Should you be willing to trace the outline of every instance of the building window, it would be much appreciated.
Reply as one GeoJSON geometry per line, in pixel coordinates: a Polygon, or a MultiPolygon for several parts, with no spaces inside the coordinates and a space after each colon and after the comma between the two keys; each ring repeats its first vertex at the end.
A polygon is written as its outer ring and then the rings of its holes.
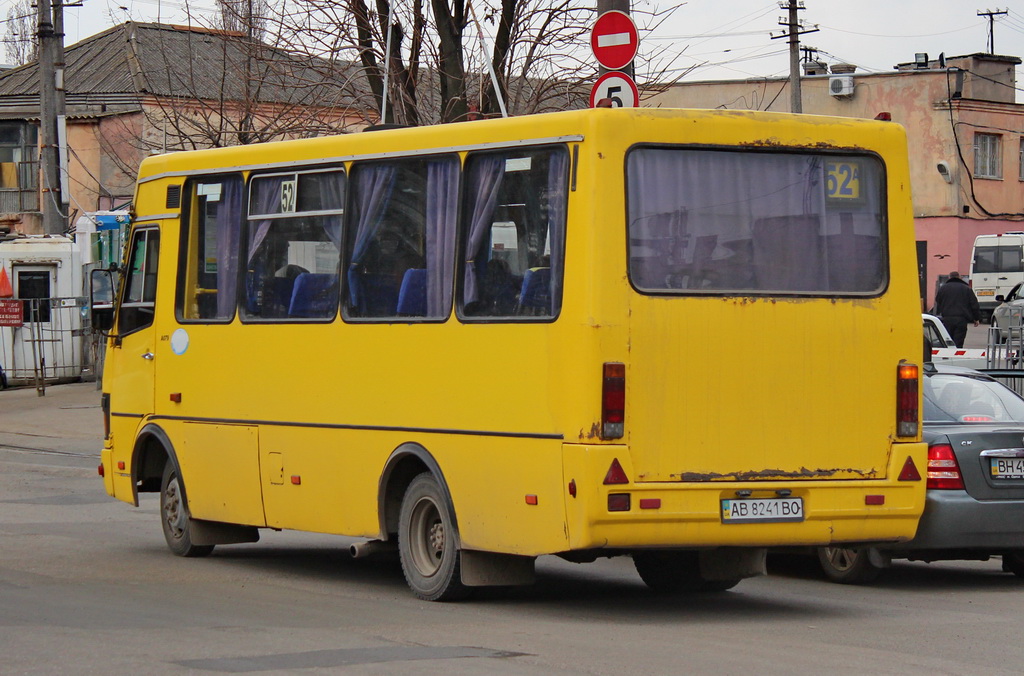
{"type": "Polygon", "coordinates": [[[981,178],[1002,179],[1001,162],[1001,136],[997,134],[976,133],[974,137],[974,156],[975,164],[974,177],[981,178]]]}
{"type": "Polygon", "coordinates": [[[37,187],[38,163],[36,159],[38,154],[37,145],[37,128],[26,123],[16,122],[0,123],[0,213],[18,213],[38,210],[37,187]]]}
{"type": "Polygon", "coordinates": [[[1024,136],[1020,139],[1019,162],[1019,170],[1018,172],[1019,180],[1024,181],[1024,136]]]}

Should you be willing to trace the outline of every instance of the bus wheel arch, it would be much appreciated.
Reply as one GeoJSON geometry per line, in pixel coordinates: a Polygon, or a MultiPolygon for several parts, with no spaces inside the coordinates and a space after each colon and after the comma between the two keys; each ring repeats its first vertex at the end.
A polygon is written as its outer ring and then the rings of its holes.
{"type": "MultiPolygon", "coordinates": [[[[457,537],[458,523],[453,501],[446,480],[438,462],[429,451],[419,444],[408,442],[400,445],[390,455],[381,474],[378,492],[378,516],[380,521],[381,539],[390,541],[398,532],[401,508],[402,503],[409,486],[416,477],[425,472],[430,472],[436,479],[446,501],[457,537]]],[[[461,541],[455,543],[461,546],[461,541]]]]}
{"type": "Polygon", "coordinates": [[[131,463],[134,498],[134,504],[138,506],[138,492],[160,492],[162,488],[162,480],[166,463],[170,460],[177,466],[177,461],[173,446],[166,432],[156,424],[150,423],[143,427],[136,439],[131,463]]]}

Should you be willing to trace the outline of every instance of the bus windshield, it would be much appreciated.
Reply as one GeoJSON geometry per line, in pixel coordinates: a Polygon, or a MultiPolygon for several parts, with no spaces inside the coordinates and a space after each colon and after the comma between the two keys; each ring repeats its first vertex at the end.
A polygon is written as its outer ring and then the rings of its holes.
{"type": "Polygon", "coordinates": [[[875,157],[658,147],[634,148],[627,160],[629,267],[632,284],[641,292],[732,293],[824,295],[877,295],[886,287],[886,229],[882,166],[875,157]]]}

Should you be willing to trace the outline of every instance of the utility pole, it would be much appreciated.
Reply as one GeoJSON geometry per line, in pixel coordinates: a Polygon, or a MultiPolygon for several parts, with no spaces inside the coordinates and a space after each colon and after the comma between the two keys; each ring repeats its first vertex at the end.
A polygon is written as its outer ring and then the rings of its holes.
{"type": "Polygon", "coordinates": [[[791,112],[802,113],[802,103],[800,71],[800,35],[819,31],[816,25],[813,29],[802,29],[798,16],[798,12],[805,9],[803,0],[788,0],[779,3],[780,8],[788,11],[788,19],[779,19],[779,25],[789,28],[787,32],[777,35],[771,35],[772,39],[788,36],[790,65],[791,112]]]}
{"type": "MultiPolygon", "coordinates": [[[[597,0],[596,5],[596,12],[598,16],[608,11],[617,10],[629,15],[631,7],[631,0],[597,0]]],[[[631,78],[634,78],[634,65],[631,63],[620,70],[631,78]]],[[[599,65],[599,75],[605,74],[608,70],[599,65]]]]}
{"type": "Polygon", "coordinates": [[[977,15],[987,17],[989,24],[988,53],[992,55],[995,55],[994,44],[994,17],[1008,14],[1008,10],[998,10],[977,11],[977,15]]]}
{"type": "Polygon", "coordinates": [[[55,0],[51,6],[51,0],[38,0],[38,44],[40,119],[41,210],[43,215],[44,233],[49,234],[62,234],[67,230],[66,215],[62,214],[61,179],[59,149],[58,118],[64,117],[64,95],[63,0],[55,0]]]}

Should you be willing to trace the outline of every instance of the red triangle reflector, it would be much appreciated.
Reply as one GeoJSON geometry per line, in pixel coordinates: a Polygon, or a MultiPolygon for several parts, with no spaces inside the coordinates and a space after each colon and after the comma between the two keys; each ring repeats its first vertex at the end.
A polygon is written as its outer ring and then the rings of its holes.
{"type": "Polygon", "coordinates": [[[607,473],[603,483],[606,485],[617,484],[628,484],[629,480],[616,457],[613,461],[607,473]]]}
{"type": "Polygon", "coordinates": [[[898,477],[898,481],[920,481],[922,478],[915,464],[909,455],[898,477]]]}

